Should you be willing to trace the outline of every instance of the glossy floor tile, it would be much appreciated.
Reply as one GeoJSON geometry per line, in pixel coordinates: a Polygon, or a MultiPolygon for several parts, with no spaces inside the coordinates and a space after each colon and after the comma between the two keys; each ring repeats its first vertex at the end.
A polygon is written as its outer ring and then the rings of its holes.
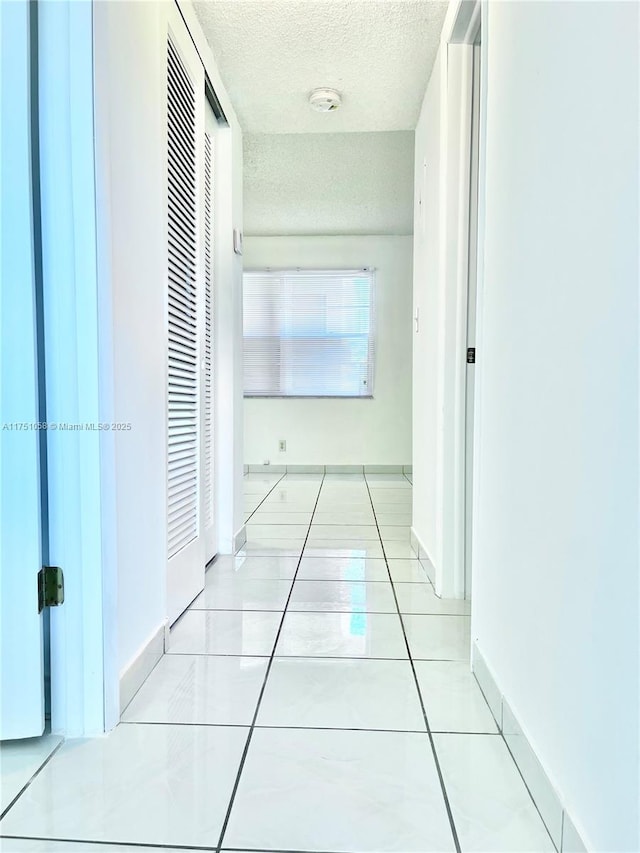
{"type": "Polygon", "coordinates": [[[239,553],[243,556],[294,556],[299,557],[302,552],[304,545],[304,539],[301,538],[293,540],[289,539],[277,539],[248,540],[243,546],[239,553]]]}
{"type": "Polygon", "coordinates": [[[205,579],[207,583],[210,574],[220,577],[259,580],[293,580],[300,558],[288,556],[265,556],[246,555],[242,556],[218,556],[206,572],[205,579]]]}
{"type": "Polygon", "coordinates": [[[275,658],[270,673],[257,721],[259,726],[377,729],[426,731],[426,727],[412,670],[408,660],[402,660],[275,658]]]}
{"type": "Polygon", "coordinates": [[[496,735],[434,734],[435,745],[462,849],[466,853],[485,853],[490,850],[499,853],[553,853],[555,848],[534,805],[502,738],[496,735]]]}
{"type": "Polygon", "coordinates": [[[367,581],[372,582],[389,580],[389,576],[386,563],[383,559],[368,558],[312,557],[303,557],[300,563],[300,567],[297,576],[299,580],[367,581]]]}
{"type": "Polygon", "coordinates": [[[415,559],[418,556],[408,541],[385,540],[384,545],[384,553],[387,558],[415,559]]]}
{"type": "Polygon", "coordinates": [[[412,486],[401,473],[350,474],[313,475],[255,472],[244,477],[248,541],[235,556],[218,556],[207,569],[204,590],[171,629],[165,654],[125,710],[121,726],[103,738],[65,742],[34,777],[58,740],[33,741],[20,753],[16,745],[0,745],[3,804],[12,804],[0,826],[0,852],[31,853],[201,849],[253,853],[429,853],[455,850],[454,829],[462,851],[551,853],[550,841],[469,667],[470,623],[468,602],[438,599],[432,586],[433,565],[417,557],[410,544],[412,486]],[[454,816],[448,814],[427,725],[430,729],[454,816]]]}
{"type": "Polygon", "coordinates": [[[470,657],[470,618],[465,616],[431,615],[403,615],[403,622],[411,654],[414,659],[462,660],[467,661],[470,657]]]}
{"type": "Polygon", "coordinates": [[[41,737],[0,742],[0,813],[4,810],[33,776],[61,742],[61,737],[48,734],[41,737]]]}
{"type": "Polygon", "coordinates": [[[414,559],[388,559],[389,572],[394,583],[429,583],[429,578],[423,564],[414,555],[414,559]]]}
{"type": "Polygon", "coordinates": [[[197,655],[164,655],[121,717],[126,722],[251,725],[267,670],[268,658],[264,657],[197,655]]]}
{"type": "Polygon", "coordinates": [[[340,524],[353,525],[375,525],[375,520],[374,515],[370,506],[360,510],[350,510],[348,509],[343,512],[333,511],[324,511],[318,510],[314,516],[314,524],[319,525],[336,525],[340,524]]]}
{"type": "Polygon", "coordinates": [[[248,577],[220,577],[213,570],[206,573],[204,589],[191,605],[191,610],[201,609],[208,610],[283,611],[292,585],[292,580],[255,579],[248,577]]]}
{"type": "Polygon", "coordinates": [[[288,607],[288,611],[321,611],[383,613],[397,613],[392,587],[389,582],[332,581],[298,580],[294,585],[288,607]]]}
{"type": "Polygon", "coordinates": [[[304,851],[437,851],[441,853],[455,849],[444,802],[427,734],[409,733],[256,729],[253,735],[223,843],[229,847],[259,847],[267,837],[273,849],[304,851]]]}
{"type": "Polygon", "coordinates": [[[0,832],[62,839],[110,842],[212,846],[217,844],[249,729],[230,727],[151,725],[121,725],[106,737],[67,741],[40,773],[0,824],[0,832]]]}
{"type": "Polygon", "coordinates": [[[471,671],[469,661],[423,661],[415,660],[414,666],[430,729],[435,732],[497,733],[498,729],[492,714],[471,671]]]}
{"type": "Polygon", "coordinates": [[[308,524],[275,524],[255,523],[251,522],[246,525],[247,541],[259,540],[282,539],[304,539],[307,533],[308,528],[308,524]]]}
{"type": "Polygon", "coordinates": [[[359,540],[379,542],[379,536],[377,527],[373,523],[369,525],[325,524],[319,524],[314,521],[311,526],[308,540],[310,544],[317,540],[333,540],[337,542],[343,540],[359,540]]]}
{"type": "Polygon", "coordinates": [[[276,656],[331,657],[364,657],[390,659],[402,659],[408,656],[399,616],[393,614],[365,613],[361,612],[343,613],[308,613],[286,612],[276,651],[276,656]]]}
{"type": "Polygon", "coordinates": [[[402,614],[431,614],[470,615],[470,601],[455,599],[442,599],[437,596],[431,584],[419,583],[415,584],[407,583],[398,586],[396,593],[399,609],[402,614]]]}
{"type": "Polygon", "coordinates": [[[168,654],[199,654],[269,656],[272,652],[281,617],[279,612],[237,611],[218,611],[190,610],[185,613],[171,630],[168,654]]]}
{"type": "Polygon", "coordinates": [[[304,549],[304,556],[327,556],[344,557],[383,558],[384,554],[380,540],[357,540],[349,539],[331,540],[313,539],[312,541],[308,541],[304,549]]]}

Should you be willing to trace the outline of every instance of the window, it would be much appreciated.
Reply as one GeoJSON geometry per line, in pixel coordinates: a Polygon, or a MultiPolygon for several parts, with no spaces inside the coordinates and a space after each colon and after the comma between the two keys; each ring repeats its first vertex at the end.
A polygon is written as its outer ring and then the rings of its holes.
{"type": "Polygon", "coordinates": [[[370,270],[331,271],[309,270],[247,271],[244,276],[244,396],[339,397],[371,397],[373,393],[374,338],[373,307],[374,273],[370,270]]]}

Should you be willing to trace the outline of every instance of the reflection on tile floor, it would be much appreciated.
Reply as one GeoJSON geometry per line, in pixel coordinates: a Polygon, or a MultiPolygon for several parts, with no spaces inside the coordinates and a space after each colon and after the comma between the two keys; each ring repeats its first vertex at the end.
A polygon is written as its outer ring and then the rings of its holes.
{"type": "MultiPolygon", "coordinates": [[[[544,853],[554,848],[469,669],[469,608],[465,602],[440,600],[433,591],[431,564],[418,559],[410,544],[412,485],[404,475],[286,475],[261,473],[245,475],[246,544],[236,556],[219,557],[207,572],[205,589],[172,629],[168,651],[127,708],[121,725],[106,737],[66,742],[38,773],[0,822],[0,850],[10,853],[46,853],[180,849],[252,851],[420,852],[462,850],[544,853]]],[[[55,740],[1,748],[5,808],[49,756],[55,740]]]]}

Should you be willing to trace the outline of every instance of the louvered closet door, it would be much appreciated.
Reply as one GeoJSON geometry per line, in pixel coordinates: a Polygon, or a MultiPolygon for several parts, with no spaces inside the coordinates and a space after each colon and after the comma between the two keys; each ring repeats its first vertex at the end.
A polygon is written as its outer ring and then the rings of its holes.
{"type": "Polygon", "coordinates": [[[202,413],[203,495],[203,517],[205,544],[205,554],[207,562],[215,556],[217,549],[215,514],[215,501],[216,487],[214,418],[215,412],[215,366],[214,327],[214,263],[215,253],[214,230],[215,206],[215,176],[216,136],[217,122],[210,105],[206,101],[205,107],[204,158],[204,268],[204,387],[202,413]]]}
{"type": "Polygon", "coordinates": [[[203,397],[205,255],[203,251],[204,215],[204,155],[202,142],[204,130],[204,71],[176,9],[172,6],[167,41],[167,331],[168,338],[167,387],[167,523],[168,573],[167,600],[168,616],[171,624],[204,587],[205,545],[203,519],[202,401],[203,397]]]}

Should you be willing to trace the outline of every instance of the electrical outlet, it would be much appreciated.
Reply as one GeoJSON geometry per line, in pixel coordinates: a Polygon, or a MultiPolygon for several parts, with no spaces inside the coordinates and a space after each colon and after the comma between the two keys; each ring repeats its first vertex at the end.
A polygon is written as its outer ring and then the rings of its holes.
{"type": "Polygon", "coordinates": [[[282,452],[286,452],[286,440],[280,440],[279,443],[279,451],[282,452]]]}

